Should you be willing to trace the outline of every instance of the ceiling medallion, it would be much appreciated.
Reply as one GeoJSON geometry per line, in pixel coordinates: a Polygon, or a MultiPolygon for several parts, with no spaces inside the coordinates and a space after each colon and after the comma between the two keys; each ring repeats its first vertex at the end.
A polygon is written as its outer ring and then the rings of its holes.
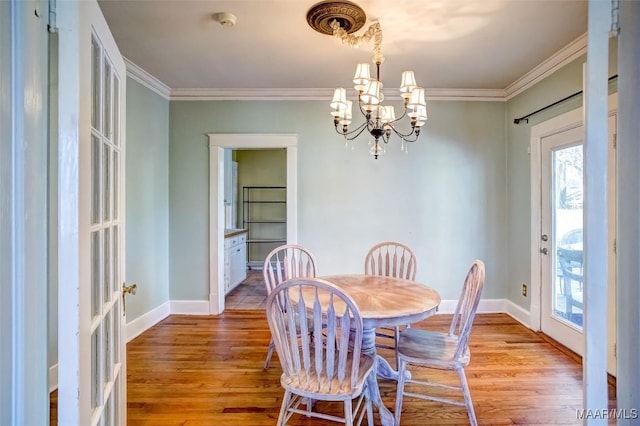
{"type": "Polygon", "coordinates": [[[363,27],[366,21],[366,15],[362,8],[355,4],[349,1],[344,0],[342,1],[323,1],[312,6],[307,13],[307,22],[315,31],[331,36],[334,32],[330,23],[334,21],[338,22],[339,26],[348,33],[354,32],[363,27]]]}

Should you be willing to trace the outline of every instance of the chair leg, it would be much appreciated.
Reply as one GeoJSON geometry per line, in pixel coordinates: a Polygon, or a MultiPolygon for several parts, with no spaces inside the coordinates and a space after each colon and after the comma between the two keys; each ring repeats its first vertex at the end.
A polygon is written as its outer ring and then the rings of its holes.
{"type": "Polygon", "coordinates": [[[406,373],[407,361],[397,358],[399,364],[398,373],[398,382],[396,395],[395,414],[395,425],[398,426],[400,425],[400,420],[402,408],[403,399],[403,395],[406,378],[406,373]]]}
{"type": "Polygon", "coordinates": [[[289,390],[285,390],[285,394],[284,394],[282,403],[277,423],[277,426],[285,426],[286,424],[286,418],[287,412],[292,395],[292,394],[289,390]]]}
{"type": "Polygon", "coordinates": [[[469,389],[465,374],[463,368],[458,368],[457,371],[462,387],[465,405],[467,409],[470,422],[470,426],[477,426],[477,422],[473,405],[471,398],[469,389]]]}
{"type": "Polygon", "coordinates": [[[275,344],[273,340],[273,338],[271,338],[268,349],[268,353],[265,361],[264,368],[265,370],[269,368],[270,364],[270,361],[272,357],[273,352],[275,348],[275,344]]]}
{"type": "Polygon", "coordinates": [[[313,410],[313,406],[315,405],[316,400],[306,397],[305,399],[304,397],[305,405],[306,405],[307,417],[311,417],[311,414],[313,410]]]}
{"type": "Polygon", "coordinates": [[[349,399],[344,401],[344,408],[345,422],[345,426],[353,426],[353,417],[352,400],[349,399]]]}
{"type": "Polygon", "coordinates": [[[366,392],[365,396],[366,400],[366,404],[367,416],[368,426],[374,426],[373,414],[372,403],[370,394],[366,388],[365,392],[366,392]]]}

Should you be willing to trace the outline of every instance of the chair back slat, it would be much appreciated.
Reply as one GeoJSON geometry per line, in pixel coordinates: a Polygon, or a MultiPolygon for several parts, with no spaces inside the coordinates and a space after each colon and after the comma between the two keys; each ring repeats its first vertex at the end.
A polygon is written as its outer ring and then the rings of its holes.
{"type": "Polygon", "coordinates": [[[314,367],[317,376],[323,373],[323,357],[322,353],[323,349],[323,321],[322,306],[317,295],[314,299],[313,309],[314,347],[314,367]]]}
{"type": "MultiPolygon", "coordinates": [[[[278,335],[272,335],[272,337],[275,341],[276,338],[280,341],[284,348],[282,352],[282,356],[287,358],[281,361],[284,369],[286,364],[287,371],[291,371],[292,370],[288,367],[294,364],[294,361],[292,357],[293,352],[290,347],[290,343],[289,330],[290,326],[288,322],[288,317],[282,316],[274,319],[278,322],[277,327],[273,327],[278,335]]],[[[282,306],[282,310],[286,311],[287,308],[285,300],[285,305],[282,306]]],[[[279,304],[278,308],[280,309],[281,305],[279,304]]]]}
{"type": "Polygon", "coordinates": [[[294,278],[279,284],[269,295],[266,302],[267,317],[284,376],[302,385],[306,382],[311,386],[325,386],[354,389],[358,382],[358,374],[362,340],[362,320],[357,306],[353,300],[334,285],[324,280],[308,278],[294,278]],[[308,330],[307,322],[312,327],[313,333],[303,332],[308,330]]]}
{"type": "Polygon", "coordinates": [[[411,280],[415,280],[417,269],[417,260],[415,254],[412,249],[402,243],[394,242],[383,242],[375,245],[370,249],[365,259],[365,274],[396,277],[411,280]]]}
{"type": "Polygon", "coordinates": [[[298,316],[300,319],[299,326],[300,328],[299,337],[302,341],[301,347],[302,349],[303,363],[305,371],[309,372],[312,368],[311,359],[311,355],[310,351],[311,347],[309,340],[311,338],[309,334],[308,325],[308,321],[305,320],[307,315],[307,307],[305,303],[304,298],[298,297],[299,302],[298,305],[298,316]]]}
{"type": "Polygon", "coordinates": [[[279,284],[286,280],[301,277],[316,277],[317,273],[316,268],[316,261],[314,255],[303,246],[294,244],[290,244],[280,246],[271,251],[266,257],[263,266],[263,278],[269,294],[279,284]]]}
{"type": "MultiPolygon", "coordinates": [[[[300,277],[316,277],[316,263],[314,255],[302,245],[289,244],[280,246],[271,251],[266,257],[263,266],[263,277],[268,295],[274,290],[276,286],[288,279],[300,277]]],[[[282,299],[280,302],[282,307],[282,299]]]]}
{"type": "MultiPolygon", "coordinates": [[[[347,315],[343,315],[340,320],[341,324],[340,328],[341,332],[339,343],[340,344],[339,355],[339,364],[341,367],[338,372],[340,382],[344,382],[346,373],[345,369],[346,365],[346,360],[349,350],[348,346],[349,344],[349,336],[351,329],[351,317],[347,315]]],[[[359,359],[359,355],[355,359],[359,359]]]]}
{"type": "MultiPolygon", "coordinates": [[[[296,318],[294,306],[292,306],[290,298],[285,298],[285,312],[288,312],[290,314],[285,317],[287,321],[287,345],[290,349],[296,346],[294,342],[298,341],[298,322],[296,318]]],[[[300,352],[296,350],[297,351],[291,351],[290,357],[292,362],[291,368],[295,371],[300,371],[302,366],[300,359],[300,352]]]]}
{"type": "Polygon", "coordinates": [[[333,305],[330,301],[327,307],[326,317],[327,319],[327,331],[326,346],[326,373],[329,379],[333,378],[335,371],[335,364],[334,366],[336,349],[335,343],[336,339],[336,313],[333,305]]]}
{"type": "Polygon", "coordinates": [[[475,315],[476,314],[485,280],[485,269],[484,264],[481,260],[476,260],[468,271],[458,303],[450,325],[449,334],[454,335],[458,337],[458,345],[454,357],[455,359],[459,359],[466,353],[468,346],[468,342],[475,315]]]}

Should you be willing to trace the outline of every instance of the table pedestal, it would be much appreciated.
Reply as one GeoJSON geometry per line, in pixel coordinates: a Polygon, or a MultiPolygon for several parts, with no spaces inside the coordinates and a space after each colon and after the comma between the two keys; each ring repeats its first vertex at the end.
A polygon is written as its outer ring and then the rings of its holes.
{"type": "Polygon", "coordinates": [[[393,413],[383,404],[381,397],[377,380],[378,375],[384,378],[393,379],[397,380],[399,376],[397,371],[395,371],[385,359],[379,355],[377,355],[375,343],[375,328],[363,328],[363,337],[361,351],[364,354],[374,357],[374,368],[375,374],[368,375],[367,386],[370,398],[372,402],[377,408],[380,415],[382,426],[393,426],[395,421],[393,413]]]}

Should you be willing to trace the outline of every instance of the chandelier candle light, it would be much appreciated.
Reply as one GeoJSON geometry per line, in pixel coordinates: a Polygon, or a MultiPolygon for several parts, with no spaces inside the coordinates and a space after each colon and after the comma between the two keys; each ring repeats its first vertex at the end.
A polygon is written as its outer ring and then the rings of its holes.
{"type": "Polygon", "coordinates": [[[388,143],[393,133],[401,138],[401,150],[406,151],[406,143],[416,141],[427,118],[425,95],[424,89],[417,85],[413,71],[403,71],[399,93],[404,101],[404,110],[400,116],[396,118],[394,107],[390,105],[383,105],[384,96],[382,92],[383,85],[380,79],[380,67],[384,59],[381,50],[382,34],[380,24],[375,21],[361,37],[348,34],[360,28],[353,24],[349,19],[353,13],[352,8],[357,8],[355,12],[365,13],[356,5],[349,2],[322,2],[312,7],[307,14],[307,19],[310,25],[319,32],[328,33],[326,26],[330,27],[331,35],[356,48],[374,38],[374,53],[373,62],[376,66],[376,77],[372,79],[369,63],[362,63],[357,65],[353,81],[357,96],[357,106],[365,121],[350,131],[349,127],[353,118],[353,101],[347,99],[346,89],[336,88],[330,105],[336,131],[348,141],[354,140],[366,130],[370,135],[370,152],[376,160],[380,154],[384,153],[384,146],[380,142],[388,143]],[[410,119],[410,131],[401,131],[396,127],[405,116],[410,119]],[[316,28],[314,19],[324,24],[324,28],[316,28]],[[342,6],[337,8],[336,3],[342,6]]]}

